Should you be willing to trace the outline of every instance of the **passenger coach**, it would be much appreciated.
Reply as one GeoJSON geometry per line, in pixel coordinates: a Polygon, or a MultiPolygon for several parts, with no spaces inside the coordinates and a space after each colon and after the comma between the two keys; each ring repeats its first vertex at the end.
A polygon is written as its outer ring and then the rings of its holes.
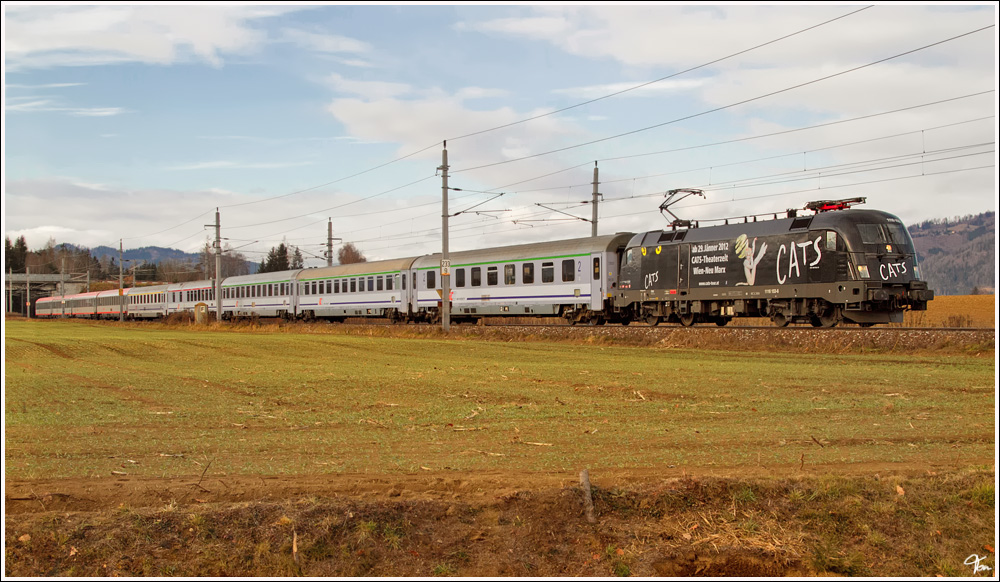
{"type": "MultiPolygon", "coordinates": [[[[450,253],[451,269],[451,316],[455,321],[471,320],[484,316],[556,316],[565,318],[571,323],[603,324],[605,307],[611,296],[618,273],[618,253],[631,237],[631,233],[450,253]]],[[[426,313],[426,318],[437,322],[440,318],[440,253],[416,258],[409,273],[414,291],[410,298],[412,313],[426,313]]]]}

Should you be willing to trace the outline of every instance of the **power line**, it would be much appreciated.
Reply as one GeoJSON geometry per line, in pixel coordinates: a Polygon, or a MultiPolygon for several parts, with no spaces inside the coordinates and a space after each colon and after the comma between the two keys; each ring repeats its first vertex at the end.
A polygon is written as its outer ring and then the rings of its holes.
{"type": "Polygon", "coordinates": [[[786,39],[869,9],[872,5],[854,11],[823,22],[766,42],[685,70],[596,98],[553,111],[506,124],[450,138],[446,141],[453,141],[486,133],[524,123],[563,112],[629,92],[693,71],[700,69],[786,39]]]}
{"type": "Polygon", "coordinates": [[[507,164],[522,161],[582,147],[631,135],[713,113],[807,86],[869,67],[967,36],[996,26],[990,25],[926,45],[885,58],[829,75],[726,105],[661,123],[614,135],[578,144],[555,149],[539,153],[453,171],[454,174],[507,164]]]}
{"type": "MultiPolygon", "coordinates": [[[[766,157],[688,169],[678,170],[670,172],[648,175],[628,177],[601,181],[602,185],[673,175],[697,171],[727,167],[802,155],[877,141],[921,133],[954,126],[995,118],[995,116],[991,115],[963,121],[927,128],[839,144],[766,157]]],[[[512,195],[526,193],[587,186],[592,186],[591,182],[568,185],[515,191],[509,193],[512,195]]]]}
{"type": "MultiPolygon", "coordinates": [[[[825,127],[867,119],[969,98],[995,92],[993,89],[913,106],[861,116],[792,129],[723,141],[658,151],[605,158],[601,158],[595,161],[601,162],[614,161],[698,149],[748,141],[825,127]]],[[[540,179],[589,165],[593,162],[588,161],[583,163],[552,172],[496,187],[492,190],[505,190],[516,185],[540,179]]]]}
{"type": "MultiPolygon", "coordinates": [[[[260,226],[293,220],[310,216],[323,212],[334,210],[365,201],[399,190],[436,177],[437,176],[428,176],[406,184],[365,197],[352,201],[326,208],[316,210],[303,214],[291,217],[273,220],[252,224],[227,227],[229,230],[260,226]]],[[[299,230],[303,226],[292,230],[299,230]]]]}

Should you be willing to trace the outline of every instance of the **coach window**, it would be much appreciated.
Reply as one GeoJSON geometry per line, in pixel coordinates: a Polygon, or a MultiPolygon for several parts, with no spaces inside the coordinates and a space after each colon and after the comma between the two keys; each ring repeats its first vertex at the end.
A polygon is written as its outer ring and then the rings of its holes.
{"type": "Polygon", "coordinates": [[[600,280],[600,257],[593,259],[593,280],[600,280]]]}
{"type": "Polygon", "coordinates": [[[384,283],[383,276],[377,276],[376,279],[376,291],[380,291],[384,290],[384,283]]]}
{"type": "Polygon", "coordinates": [[[481,267],[472,267],[471,270],[471,286],[476,287],[481,286],[482,282],[481,277],[481,267]]]}
{"type": "Polygon", "coordinates": [[[494,266],[487,268],[487,285],[492,286],[498,285],[498,267],[494,266]]]}
{"type": "Polygon", "coordinates": [[[533,284],[534,280],[534,263],[523,263],[522,266],[522,284],[533,284]]]}
{"type": "Polygon", "coordinates": [[[369,292],[374,291],[374,277],[368,277],[367,282],[368,282],[367,289],[369,292]]]}
{"type": "Polygon", "coordinates": [[[575,261],[571,259],[567,259],[562,261],[562,282],[569,282],[574,280],[574,265],[575,261]]]}
{"type": "Polygon", "coordinates": [[[340,280],[334,280],[334,285],[333,292],[336,294],[340,293],[340,280]]]}
{"type": "Polygon", "coordinates": [[[326,283],[326,293],[328,294],[332,294],[333,292],[333,280],[327,280],[326,283]]]}
{"type": "Polygon", "coordinates": [[[465,269],[464,268],[460,269],[454,269],[454,279],[455,287],[458,288],[465,287],[465,280],[466,282],[465,273],[465,269]]]}
{"type": "Polygon", "coordinates": [[[353,278],[349,280],[350,282],[350,292],[355,294],[356,290],[356,279],[353,278]]]}
{"type": "Polygon", "coordinates": [[[550,283],[554,282],[554,262],[547,262],[542,264],[542,283],[550,283]]]}
{"type": "Polygon", "coordinates": [[[401,289],[405,290],[407,287],[406,283],[407,279],[406,277],[406,273],[402,273],[401,276],[401,282],[402,284],[401,289]]]}
{"type": "Polygon", "coordinates": [[[504,285],[514,285],[516,282],[516,270],[514,264],[506,264],[504,272],[504,285]]]}
{"type": "Polygon", "coordinates": [[[436,288],[436,271],[427,271],[427,288],[432,289],[436,288]]]}
{"type": "Polygon", "coordinates": [[[394,276],[392,275],[388,275],[390,276],[386,276],[386,290],[393,290],[393,280],[394,276]]]}

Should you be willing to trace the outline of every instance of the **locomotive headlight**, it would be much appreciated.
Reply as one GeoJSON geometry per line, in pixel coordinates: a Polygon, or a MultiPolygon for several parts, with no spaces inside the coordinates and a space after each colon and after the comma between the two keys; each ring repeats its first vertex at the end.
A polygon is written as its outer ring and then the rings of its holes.
{"type": "Polygon", "coordinates": [[[915,279],[921,280],[920,270],[918,265],[914,264],[913,269],[915,279]]]}
{"type": "Polygon", "coordinates": [[[866,279],[870,278],[869,270],[867,265],[860,265],[857,267],[858,271],[859,277],[866,279]]]}

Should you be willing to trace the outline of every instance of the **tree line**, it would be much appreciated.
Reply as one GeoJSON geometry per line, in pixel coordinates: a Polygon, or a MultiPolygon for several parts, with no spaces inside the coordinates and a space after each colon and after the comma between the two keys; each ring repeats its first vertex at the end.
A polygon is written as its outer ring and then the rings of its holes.
{"type": "MultiPolygon", "coordinates": [[[[19,236],[13,242],[8,235],[5,239],[5,272],[44,274],[64,274],[82,279],[89,277],[92,282],[119,279],[120,265],[112,255],[94,256],[90,249],[56,241],[50,238],[44,246],[33,250],[29,249],[24,236],[19,236]]],[[[127,260],[122,272],[126,280],[134,284],[145,282],[178,283],[212,278],[215,274],[215,252],[207,240],[195,260],[168,258],[156,262],[127,260]]],[[[256,272],[263,273],[304,268],[304,259],[301,251],[282,242],[270,250],[256,272]]],[[[222,278],[251,274],[252,264],[246,257],[226,244],[222,250],[221,273],[222,278]]],[[[350,242],[338,249],[339,264],[366,263],[366,257],[350,242]]]]}
{"type": "MultiPolygon", "coordinates": [[[[208,241],[202,248],[197,259],[164,259],[158,262],[125,260],[124,268],[120,268],[117,258],[110,255],[94,256],[89,248],[64,243],[58,244],[51,237],[44,246],[33,250],[29,249],[23,235],[12,242],[9,236],[5,238],[5,271],[15,273],[56,274],[64,273],[79,280],[88,279],[93,282],[118,279],[120,272],[128,283],[156,282],[177,283],[212,278],[215,273],[215,254],[208,241]]],[[[223,249],[221,271],[222,278],[250,274],[251,264],[242,253],[234,251],[228,243],[223,249]]]]}

